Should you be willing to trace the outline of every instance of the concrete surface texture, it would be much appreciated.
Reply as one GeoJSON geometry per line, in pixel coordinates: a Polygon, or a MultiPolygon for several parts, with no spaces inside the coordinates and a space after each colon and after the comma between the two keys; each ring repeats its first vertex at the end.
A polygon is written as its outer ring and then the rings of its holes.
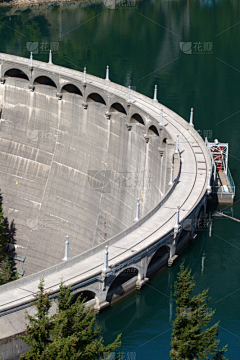
{"type": "Polygon", "coordinates": [[[114,83],[88,75],[85,84],[82,73],[35,61],[29,67],[29,59],[18,58],[0,53],[1,64],[0,71],[0,103],[2,108],[1,129],[1,179],[5,214],[17,223],[18,244],[23,244],[19,255],[26,255],[26,270],[30,275],[1,287],[0,302],[0,339],[6,338],[24,330],[23,307],[28,306],[37,290],[40,278],[44,276],[46,288],[57,293],[61,279],[77,291],[91,291],[94,295],[95,310],[98,311],[109,304],[108,295],[114,281],[124,269],[133,268],[137,271],[135,282],[138,289],[147,281],[151,260],[158,251],[164,255],[160,260],[172,263],[185,243],[193,236],[199,219],[203,216],[206,210],[208,171],[211,161],[207,148],[199,134],[182,118],[161,104],[133,91],[128,102],[128,89],[114,83]],[[147,185],[146,180],[130,187],[131,175],[141,171],[145,174],[151,172],[151,182],[147,185]],[[70,237],[70,260],[63,263],[65,236],[67,232],[70,237]],[[103,273],[104,246],[109,245],[109,274],[103,273]],[[133,224],[138,196],[140,200],[140,210],[141,220],[133,224]],[[11,71],[18,68],[27,75],[27,80],[16,78],[19,73],[11,71]],[[174,165],[172,186],[168,185],[172,161],[174,165]],[[124,170],[123,183],[118,184],[115,177],[124,170]],[[45,220],[57,220],[56,226],[43,225],[45,220]],[[162,126],[157,125],[162,107],[164,112],[162,126]],[[175,140],[179,134],[179,149],[175,153],[175,140]],[[179,219],[175,213],[179,204],[179,219]],[[164,246],[169,252],[160,252],[164,246]],[[15,110],[19,110],[19,116],[14,115],[15,110]],[[36,219],[33,224],[27,220],[36,219]],[[17,316],[18,322],[12,321],[17,316]],[[39,227],[35,231],[33,225],[39,227]]]}
{"type": "Polygon", "coordinates": [[[151,141],[147,145],[143,137],[146,127],[133,117],[132,130],[128,131],[126,126],[127,112],[120,104],[111,106],[119,100],[106,92],[110,102],[109,109],[112,114],[110,120],[105,117],[106,107],[96,95],[88,98],[88,109],[82,107],[83,98],[81,93],[71,92],[79,90],[70,85],[62,89],[62,101],[57,100],[54,84],[47,85],[34,82],[34,93],[28,90],[29,81],[20,77],[10,69],[4,72],[5,83],[0,86],[0,105],[2,109],[0,137],[0,185],[4,201],[3,208],[10,221],[14,219],[17,230],[17,254],[26,261],[22,264],[18,264],[28,275],[58,263],[63,258],[65,237],[69,234],[70,244],[70,258],[83,252],[108,239],[130,226],[135,217],[137,198],[140,197],[141,217],[151,210],[161,199],[166,190],[166,168],[167,153],[160,159],[159,150],[163,139],[153,133],[151,141]]]}

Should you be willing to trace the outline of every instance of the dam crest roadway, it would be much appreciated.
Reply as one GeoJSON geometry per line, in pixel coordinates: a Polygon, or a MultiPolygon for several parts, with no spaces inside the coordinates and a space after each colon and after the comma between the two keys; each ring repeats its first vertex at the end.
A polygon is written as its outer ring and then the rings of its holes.
{"type": "Polygon", "coordinates": [[[46,289],[52,291],[52,296],[57,297],[61,280],[77,294],[83,293],[87,298],[87,304],[92,306],[98,312],[134,289],[139,289],[164,266],[170,266],[195,234],[200,219],[205,216],[208,195],[211,191],[210,182],[212,167],[210,155],[204,141],[194,128],[192,113],[190,123],[157,101],[157,88],[152,99],[109,80],[109,68],[105,80],[82,72],[64,68],[56,65],[0,53],[0,126],[1,189],[3,197],[3,211],[10,221],[14,219],[17,230],[17,259],[19,271],[26,274],[20,279],[2,286],[0,294],[0,319],[1,339],[10,337],[25,330],[24,313],[37,291],[40,278],[44,278],[46,289]],[[124,171],[148,173],[152,174],[151,188],[146,189],[146,179],[135,187],[133,192],[122,193],[114,190],[117,186],[112,176],[124,171]],[[29,224],[29,219],[56,219],[60,225],[53,229],[46,226],[34,231],[29,224]],[[65,238],[69,234],[69,260],[64,262],[65,238]],[[39,135],[53,132],[59,135],[52,141],[39,135]],[[108,179],[95,176],[103,170],[108,179]]]}

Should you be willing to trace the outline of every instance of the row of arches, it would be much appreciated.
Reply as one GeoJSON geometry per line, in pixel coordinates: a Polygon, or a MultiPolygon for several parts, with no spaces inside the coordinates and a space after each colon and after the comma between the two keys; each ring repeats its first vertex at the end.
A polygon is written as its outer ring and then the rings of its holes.
{"type": "MultiPolygon", "coordinates": [[[[33,86],[40,85],[50,86],[51,87],[57,89],[57,85],[52,79],[47,76],[37,76],[33,82],[33,86]]],[[[16,78],[24,79],[29,81],[29,77],[22,70],[16,69],[11,69],[6,71],[4,75],[6,79],[11,77],[16,78]]],[[[76,85],[72,84],[65,84],[60,91],[61,94],[67,93],[74,94],[80,97],[84,97],[81,91],[76,85]]],[[[92,93],[87,96],[86,102],[89,103],[93,102],[102,104],[106,106],[107,105],[105,101],[101,95],[97,93],[92,93]]],[[[127,116],[127,112],[123,105],[118,102],[114,102],[110,107],[109,112],[112,113],[121,113],[127,116]]],[[[140,114],[136,113],[130,117],[130,123],[135,124],[140,124],[144,126],[146,125],[143,118],[140,114]]],[[[148,128],[147,135],[155,136],[159,136],[159,132],[155,125],[150,125],[148,128]]]]}
{"type": "MultiPolygon", "coordinates": [[[[136,288],[137,281],[139,278],[140,272],[141,270],[138,265],[133,264],[121,271],[117,272],[116,276],[113,277],[108,285],[108,289],[106,299],[106,301],[110,303],[115,301],[128,293],[128,286],[131,292],[133,288],[136,288]]],[[[161,270],[167,266],[170,255],[170,247],[167,245],[162,245],[148,258],[147,267],[144,277],[151,278],[158,274],[161,270]]],[[[179,236],[176,240],[176,253],[180,253],[186,245],[191,235],[194,231],[198,229],[200,221],[204,216],[206,208],[205,209],[206,204],[201,204],[195,214],[194,218],[189,221],[194,225],[194,229],[189,228],[189,229],[183,227],[181,232],[179,236]]],[[[88,290],[84,290],[74,296],[81,295],[85,300],[85,302],[89,302],[93,301],[92,304],[98,302],[97,296],[97,292],[92,291],[88,290]]]]}
{"type": "MultiPolygon", "coordinates": [[[[112,281],[107,293],[106,301],[111,303],[118,298],[124,295],[127,289],[127,284],[133,282],[135,284],[138,278],[139,272],[138,268],[134,266],[130,266],[119,273],[112,281]]],[[[161,246],[155,253],[152,257],[149,262],[147,271],[146,276],[150,278],[157,274],[162,269],[166,266],[170,253],[169,246],[161,246]]],[[[97,294],[93,291],[85,290],[76,294],[75,297],[79,296],[83,299],[85,299],[85,302],[89,302],[94,299],[97,301],[97,294]]]]}

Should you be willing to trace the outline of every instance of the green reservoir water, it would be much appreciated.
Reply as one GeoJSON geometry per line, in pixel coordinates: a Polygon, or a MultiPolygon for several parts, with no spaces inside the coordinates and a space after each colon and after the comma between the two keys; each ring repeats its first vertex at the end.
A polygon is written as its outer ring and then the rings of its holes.
{"type": "MultiPolygon", "coordinates": [[[[0,8],[0,52],[28,57],[31,45],[39,52],[33,58],[47,62],[49,46],[53,47],[53,60],[55,64],[81,70],[86,66],[87,72],[104,78],[106,65],[110,65],[110,77],[112,81],[126,86],[130,85],[143,94],[152,97],[154,85],[158,84],[158,100],[188,120],[190,108],[194,107],[194,122],[202,137],[207,136],[211,142],[217,137],[220,141],[229,143],[229,166],[236,185],[236,195],[234,205],[221,207],[228,214],[240,219],[240,100],[240,49],[239,45],[240,29],[240,2],[236,0],[209,0],[141,1],[136,3],[125,0],[114,8],[108,8],[109,3],[94,2],[70,3],[0,8]]],[[[212,298],[210,306],[216,310],[215,320],[221,320],[219,337],[222,346],[227,343],[229,347],[228,358],[232,360],[240,360],[240,265],[240,224],[225,218],[211,217],[212,229],[210,237],[208,224],[204,225],[199,232],[195,242],[186,249],[172,267],[165,270],[152,280],[140,291],[135,292],[109,308],[98,316],[106,342],[112,341],[118,333],[122,332],[122,349],[125,360],[169,359],[171,323],[175,315],[175,302],[173,296],[173,286],[181,259],[191,266],[197,283],[196,293],[207,287],[212,298]]]]}

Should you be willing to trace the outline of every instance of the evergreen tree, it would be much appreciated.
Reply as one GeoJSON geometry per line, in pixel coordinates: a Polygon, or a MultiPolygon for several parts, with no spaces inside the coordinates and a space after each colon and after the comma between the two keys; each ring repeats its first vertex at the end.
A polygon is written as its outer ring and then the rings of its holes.
{"type": "Polygon", "coordinates": [[[6,216],[5,218],[2,209],[2,205],[3,199],[0,191],[0,286],[8,282],[18,279],[18,275],[16,270],[14,258],[15,252],[15,239],[14,237],[16,233],[16,228],[13,220],[10,225],[6,216]],[[12,260],[9,259],[12,258],[12,260]]]}
{"type": "Polygon", "coordinates": [[[18,279],[18,276],[15,270],[13,262],[10,260],[8,255],[6,255],[5,259],[2,263],[0,271],[0,285],[2,285],[14,280],[18,279]]]}
{"type": "Polygon", "coordinates": [[[219,328],[218,330],[219,321],[212,326],[207,328],[206,327],[216,313],[207,307],[211,299],[207,297],[208,290],[204,290],[199,295],[191,296],[195,286],[194,278],[191,274],[191,270],[188,268],[184,269],[184,264],[181,264],[178,276],[178,281],[175,282],[175,291],[174,296],[176,296],[177,310],[176,318],[173,324],[173,329],[170,355],[172,360],[214,359],[217,360],[226,360],[224,355],[227,350],[227,346],[220,350],[218,348],[220,341],[215,338],[218,336],[219,328]],[[213,357],[209,357],[209,355],[214,355],[213,357]]]}
{"type": "Polygon", "coordinates": [[[91,308],[85,308],[84,301],[80,296],[74,303],[73,297],[70,292],[70,287],[66,288],[61,282],[59,297],[58,295],[58,308],[56,316],[55,314],[54,328],[52,332],[52,342],[47,346],[44,359],[54,359],[58,360],[63,359],[69,360],[82,359],[86,360],[101,359],[120,346],[120,334],[112,344],[105,346],[103,338],[100,336],[101,328],[95,326],[96,320],[96,314],[92,312],[91,308]]]}
{"type": "MultiPolygon", "coordinates": [[[[108,359],[110,353],[120,346],[120,334],[112,344],[105,346],[104,341],[100,333],[102,328],[95,326],[96,320],[96,315],[90,308],[86,309],[84,305],[84,300],[79,297],[74,303],[74,299],[70,292],[70,287],[66,288],[61,282],[60,291],[58,298],[58,306],[56,314],[51,317],[48,317],[51,302],[48,298],[48,294],[44,294],[43,280],[41,280],[39,287],[39,291],[36,297],[38,297],[36,304],[38,311],[35,317],[27,315],[29,322],[27,326],[26,336],[20,336],[20,339],[26,342],[31,348],[28,352],[21,356],[21,360],[31,360],[35,359],[40,360],[69,360],[82,359],[87,360],[104,359],[108,359]]],[[[121,359],[121,354],[120,356],[115,359],[121,359]]]]}
{"type": "MultiPolygon", "coordinates": [[[[7,242],[6,236],[7,236],[6,228],[4,222],[4,214],[2,210],[2,206],[0,203],[0,260],[2,260],[5,256],[5,250],[7,242]]],[[[0,195],[1,197],[1,193],[0,195]]]]}
{"type": "Polygon", "coordinates": [[[35,305],[37,309],[37,312],[34,317],[26,313],[26,318],[28,322],[26,329],[26,335],[20,336],[18,337],[22,340],[29,346],[32,348],[26,353],[20,357],[23,360],[38,360],[43,359],[43,354],[47,345],[51,342],[50,337],[50,333],[53,327],[52,319],[48,316],[51,305],[51,301],[49,298],[50,293],[44,292],[44,281],[42,278],[38,287],[39,291],[35,296],[37,298],[36,302],[30,304],[35,305]]]}

